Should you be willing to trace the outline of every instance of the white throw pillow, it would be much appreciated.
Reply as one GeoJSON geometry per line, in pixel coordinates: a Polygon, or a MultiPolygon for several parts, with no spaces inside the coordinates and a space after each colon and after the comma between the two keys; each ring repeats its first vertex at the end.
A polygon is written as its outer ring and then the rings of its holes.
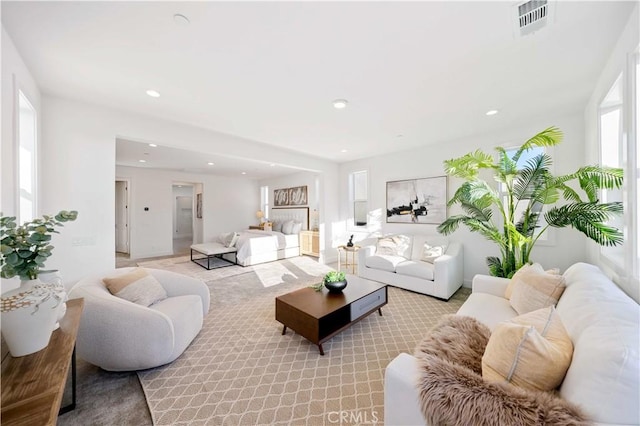
{"type": "Polygon", "coordinates": [[[233,237],[234,233],[232,232],[228,232],[230,233],[221,233],[218,237],[218,241],[222,244],[226,246],[228,246],[228,245],[233,237]]]}
{"type": "Polygon", "coordinates": [[[240,236],[240,234],[236,232],[234,232],[231,239],[227,245],[228,248],[234,247],[236,244],[240,236]]]}
{"type": "Polygon", "coordinates": [[[446,251],[446,246],[441,245],[433,246],[428,243],[424,243],[423,250],[421,260],[426,262],[433,263],[439,257],[443,255],[446,251]]]}
{"type": "Polygon", "coordinates": [[[376,247],[376,255],[399,256],[405,257],[406,252],[409,248],[411,243],[410,237],[403,235],[392,235],[379,238],[376,247]]]}
{"type": "Polygon", "coordinates": [[[113,295],[129,301],[143,306],[147,306],[167,298],[167,294],[164,288],[156,279],[156,278],[143,268],[135,268],[128,272],[114,277],[103,278],[103,281],[108,289],[113,295]]]}
{"type": "Polygon", "coordinates": [[[293,233],[292,230],[293,232],[294,221],[292,220],[287,220],[289,221],[285,221],[282,225],[282,230],[281,232],[288,235],[293,233]]]}
{"type": "Polygon", "coordinates": [[[297,221],[295,221],[292,227],[291,234],[299,234],[302,229],[302,223],[297,221]]]}
{"type": "Polygon", "coordinates": [[[272,223],[272,230],[278,232],[282,232],[283,222],[278,220],[279,221],[274,220],[272,223]]]}

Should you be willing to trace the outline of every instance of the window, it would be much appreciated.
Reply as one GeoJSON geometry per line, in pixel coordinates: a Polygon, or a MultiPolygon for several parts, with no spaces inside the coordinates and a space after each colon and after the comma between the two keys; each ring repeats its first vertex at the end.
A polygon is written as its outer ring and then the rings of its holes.
{"type": "Polygon", "coordinates": [[[18,197],[18,220],[20,224],[33,219],[36,215],[36,198],[37,180],[36,174],[37,166],[36,159],[37,143],[37,118],[36,111],[23,92],[18,90],[18,133],[17,137],[18,153],[18,186],[19,190],[18,197]]]}
{"type": "Polygon", "coordinates": [[[261,186],[260,191],[260,198],[261,196],[260,205],[260,209],[268,220],[269,214],[269,187],[267,186],[261,186]]]}
{"type": "Polygon", "coordinates": [[[640,184],[640,151],[638,147],[638,122],[640,118],[638,103],[640,96],[640,53],[638,49],[628,55],[626,70],[617,77],[599,105],[598,112],[600,155],[600,165],[623,168],[624,173],[624,182],[622,190],[602,191],[600,196],[604,202],[621,201],[624,207],[624,216],[614,218],[610,224],[624,231],[624,244],[616,247],[600,247],[601,260],[620,277],[620,282],[628,291],[635,292],[637,299],[640,270],[640,254],[638,245],[640,240],[640,224],[638,216],[640,212],[640,204],[638,188],[640,184]]]}
{"type": "Polygon", "coordinates": [[[350,182],[351,196],[353,208],[352,215],[353,213],[354,226],[367,226],[368,206],[368,174],[366,170],[364,171],[359,171],[351,173],[350,178],[350,182]]]}
{"type": "MultiPolygon", "coordinates": [[[[624,166],[624,140],[623,117],[623,78],[621,73],[616,80],[599,106],[599,129],[600,151],[600,164],[603,166],[620,168],[624,166]]],[[[601,254],[616,265],[624,268],[624,252],[626,244],[613,247],[600,246],[601,254]]],[[[600,197],[602,202],[609,202],[624,201],[623,188],[614,190],[602,190],[600,197]]],[[[618,216],[607,223],[619,229],[624,229],[624,216],[618,216]]]]}

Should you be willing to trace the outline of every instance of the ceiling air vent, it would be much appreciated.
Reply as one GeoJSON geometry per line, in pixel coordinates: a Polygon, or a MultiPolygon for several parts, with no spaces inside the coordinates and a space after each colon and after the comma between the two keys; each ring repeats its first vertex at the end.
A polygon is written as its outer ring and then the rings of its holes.
{"type": "Polygon", "coordinates": [[[552,9],[552,4],[547,0],[531,0],[526,2],[514,5],[514,9],[516,20],[514,27],[516,36],[524,36],[532,33],[546,26],[550,20],[552,9]]]}

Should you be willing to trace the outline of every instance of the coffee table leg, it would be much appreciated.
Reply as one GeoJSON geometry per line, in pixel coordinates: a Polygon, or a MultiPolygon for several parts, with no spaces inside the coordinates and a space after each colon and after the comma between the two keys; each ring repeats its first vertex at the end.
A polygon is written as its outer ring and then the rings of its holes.
{"type": "Polygon", "coordinates": [[[286,334],[287,326],[283,326],[282,335],[285,335],[286,334]]]}
{"type": "Polygon", "coordinates": [[[319,348],[320,355],[324,356],[324,352],[323,349],[322,344],[318,344],[318,348],[319,348]]]}
{"type": "Polygon", "coordinates": [[[379,314],[379,316],[382,316],[382,312],[380,307],[378,310],[379,314]]]}

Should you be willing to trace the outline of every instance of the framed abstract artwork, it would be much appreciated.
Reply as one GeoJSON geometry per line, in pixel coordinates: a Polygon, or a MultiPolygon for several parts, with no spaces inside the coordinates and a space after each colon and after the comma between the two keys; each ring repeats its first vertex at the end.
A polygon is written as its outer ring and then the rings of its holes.
{"type": "Polygon", "coordinates": [[[447,217],[447,176],[386,182],[386,195],[387,223],[441,224],[447,217]]]}
{"type": "Polygon", "coordinates": [[[274,190],[274,207],[297,206],[303,206],[308,204],[308,195],[307,186],[300,186],[296,187],[278,189],[274,190]]]}

